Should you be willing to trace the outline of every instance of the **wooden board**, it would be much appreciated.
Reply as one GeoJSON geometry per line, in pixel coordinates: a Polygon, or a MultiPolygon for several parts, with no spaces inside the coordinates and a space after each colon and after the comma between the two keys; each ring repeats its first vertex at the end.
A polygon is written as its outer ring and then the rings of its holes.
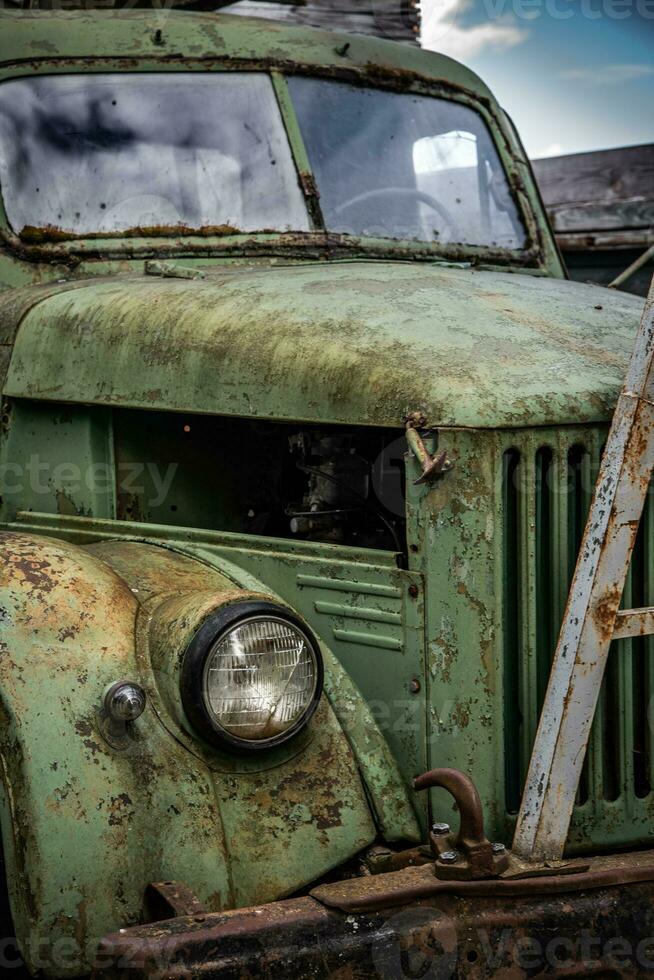
{"type": "Polygon", "coordinates": [[[172,8],[208,11],[219,11],[279,20],[295,24],[332,30],[368,34],[390,39],[418,44],[420,35],[419,0],[242,0],[238,3],[231,0],[0,0],[0,4],[19,9],[70,10],[81,9],[142,8],[155,10],[172,8]]]}
{"type": "MultiPolygon", "coordinates": [[[[647,249],[654,241],[654,143],[641,146],[559,157],[534,161],[533,165],[557,239],[573,279],[608,285],[647,249]]],[[[654,268],[654,261],[649,263],[623,286],[624,290],[645,296],[648,290],[654,268]]]]}
{"type": "Polygon", "coordinates": [[[639,197],[649,189],[649,197],[654,199],[654,144],[589,153],[578,154],[535,160],[534,165],[543,195],[547,203],[561,204],[566,203],[623,201],[639,197]]]}
{"type": "Polygon", "coordinates": [[[287,22],[337,31],[344,31],[374,35],[394,40],[418,43],[420,27],[418,0],[305,0],[298,3],[280,2],[273,0],[241,0],[241,2],[222,8],[225,12],[283,20],[287,22]]]}
{"type": "Polygon", "coordinates": [[[556,232],[561,235],[604,232],[642,232],[641,240],[645,242],[648,234],[654,226],[654,143],[648,145],[559,157],[534,161],[534,168],[545,203],[556,232]]]}

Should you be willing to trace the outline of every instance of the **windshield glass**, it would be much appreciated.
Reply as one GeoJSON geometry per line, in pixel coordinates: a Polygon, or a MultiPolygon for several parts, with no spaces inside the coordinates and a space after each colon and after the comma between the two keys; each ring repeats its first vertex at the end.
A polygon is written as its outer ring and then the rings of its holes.
{"type": "Polygon", "coordinates": [[[330,231],[350,235],[518,249],[526,245],[526,235],[503,168],[489,132],[481,116],[471,108],[453,101],[353,86],[349,84],[296,76],[288,80],[320,195],[325,222],[330,231]]]}
{"type": "Polygon", "coordinates": [[[17,233],[29,227],[54,228],[80,235],[173,227],[221,234],[261,231],[307,231],[310,227],[306,208],[270,78],[266,74],[206,73],[52,76],[13,81],[0,85],[0,178],[8,220],[17,233]]]}

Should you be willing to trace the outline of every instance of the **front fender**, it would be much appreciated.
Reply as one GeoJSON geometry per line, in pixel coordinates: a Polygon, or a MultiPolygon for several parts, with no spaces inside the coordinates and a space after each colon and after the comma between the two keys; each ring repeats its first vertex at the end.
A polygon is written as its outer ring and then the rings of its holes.
{"type": "Polygon", "coordinates": [[[142,624],[155,595],[242,589],[232,566],[225,572],[161,547],[113,542],[89,549],[54,539],[7,533],[0,536],[0,764],[2,771],[2,830],[10,893],[18,940],[28,965],[51,976],[75,976],[88,969],[99,936],[145,919],[144,892],[149,881],[184,880],[210,911],[274,900],[296,890],[351,857],[376,838],[377,830],[355,755],[328,698],[324,698],[305,738],[296,746],[247,764],[209,758],[172,732],[162,711],[154,678],[143,657],[142,624]],[[142,683],[148,694],[148,708],[134,725],[127,749],[112,748],[101,736],[97,714],[107,685],[123,677],[142,683]]]}

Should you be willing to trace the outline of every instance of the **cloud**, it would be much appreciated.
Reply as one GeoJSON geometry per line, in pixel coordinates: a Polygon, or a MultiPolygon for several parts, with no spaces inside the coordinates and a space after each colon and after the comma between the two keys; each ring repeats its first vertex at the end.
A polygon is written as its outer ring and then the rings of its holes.
{"type": "Polygon", "coordinates": [[[463,61],[469,60],[487,49],[506,49],[522,43],[530,35],[527,30],[508,22],[483,23],[470,27],[462,27],[456,23],[456,17],[470,6],[470,0],[422,0],[421,6],[423,19],[422,42],[424,47],[463,61]]]}
{"type": "Polygon", "coordinates": [[[562,144],[556,142],[549,145],[544,149],[533,156],[536,159],[561,156],[564,152],[562,144]]]}
{"type": "Polygon", "coordinates": [[[654,76],[654,65],[622,63],[566,70],[560,73],[560,77],[567,80],[584,82],[593,85],[609,85],[625,83],[647,77],[654,76]]]}

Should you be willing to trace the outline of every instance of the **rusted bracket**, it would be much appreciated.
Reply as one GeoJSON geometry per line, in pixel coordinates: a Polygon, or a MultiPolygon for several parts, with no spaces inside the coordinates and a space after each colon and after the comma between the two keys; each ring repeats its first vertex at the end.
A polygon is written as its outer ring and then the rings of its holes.
{"type": "Polygon", "coordinates": [[[427,449],[419,430],[426,426],[426,417],[418,412],[414,412],[405,419],[407,441],[411,450],[418,460],[422,468],[422,475],[418,480],[414,481],[414,485],[421,485],[452,469],[454,463],[447,457],[447,453],[444,451],[432,456],[427,449]]]}
{"type": "Polygon", "coordinates": [[[150,919],[156,922],[163,921],[181,916],[196,916],[205,914],[206,910],[194,893],[185,883],[177,881],[150,883],[146,889],[145,900],[150,919]]]}
{"type": "Polygon", "coordinates": [[[443,880],[468,881],[499,877],[508,868],[509,860],[505,845],[492,843],[485,837],[482,805],[477,789],[470,778],[459,770],[443,768],[430,771],[414,780],[414,787],[417,791],[433,788],[443,788],[453,796],[460,814],[460,828],[457,836],[452,835],[448,824],[434,824],[430,836],[430,843],[435,859],[435,876],[443,880]]]}

